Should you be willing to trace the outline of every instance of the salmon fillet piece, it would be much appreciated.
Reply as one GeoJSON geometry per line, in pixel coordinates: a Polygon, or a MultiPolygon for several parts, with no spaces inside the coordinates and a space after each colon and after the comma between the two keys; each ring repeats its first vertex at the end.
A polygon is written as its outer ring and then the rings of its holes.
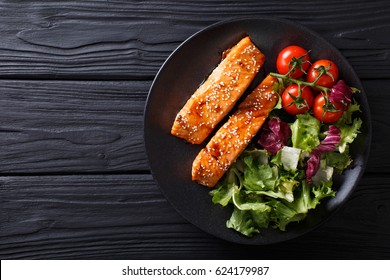
{"type": "Polygon", "coordinates": [[[214,187],[223,175],[246,147],[258,132],[271,111],[275,106],[278,100],[279,96],[273,89],[277,79],[268,75],[245,99],[239,106],[237,110],[221,128],[216,133],[205,147],[200,152],[195,159],[192,166],[192,179],[205,186],[214,187]]]}
{"type": "Polygon", "coordinates": [[[187,141],[193,144],[200,144],[206,139],[218,123],[225,117],[245,91],[259,71],[265,61],[265,57],[261,51],[253,44],[249,37],[245,37],[229,50],[226,51],[226,56],[212,72],[203,84],[197,89],[179,112],[176,117],[171,130],[171,134],[187,141]]]}

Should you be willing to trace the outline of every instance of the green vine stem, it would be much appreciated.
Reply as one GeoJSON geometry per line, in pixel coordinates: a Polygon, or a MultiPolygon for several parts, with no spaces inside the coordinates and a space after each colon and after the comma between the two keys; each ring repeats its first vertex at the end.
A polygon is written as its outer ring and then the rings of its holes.
{"type": "Polygon", "coordinates": [[[276,73],[271,72],[270,75],[272,76],[283,80],[283,82],[288,81],[296,84],[299,86],[303,85],[306,86],[315,88],[325,93],[328,93],[330,90],[331,89],[321,86],[318,85],[313,82],[311,83],[300,80],[295,79],[288,76],[289,75],[284,75],[276,73]]]}

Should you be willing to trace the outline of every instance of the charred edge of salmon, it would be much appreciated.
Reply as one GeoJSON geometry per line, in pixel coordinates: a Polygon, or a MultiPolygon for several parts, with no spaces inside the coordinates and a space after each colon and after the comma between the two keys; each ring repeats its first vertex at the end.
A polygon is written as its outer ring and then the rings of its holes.
{"type": "Polygon", "coordinates": [[[197,167],[192,169],[192,179],[202,185],[209,187],[214,187],[222,176],[228,170],[220,163],[217,158],[213,157],[205,147],[200,152],[195,159],[193,165],[197,167]]]}
{"type": "Polygon", "coordinates": [[[245,91],[260,70],[265,60],[265,56],[252,42],[249,37],[245,37],[238,43],[230,49],[226,56],[213,71],[203,84],[200,85],[177,115],[171,129],[171,134],[177,137],[185,139],[188,142],[194,144],[200,144],[207,138],[218,123],[225,117],[245,91]]]}
{"type": "Polygon", "coordinates": [[[210,187],[214,187],[231,165],[238,157],[258,132],[271,111],[275,106],[279,97],[273,89],[274,84],[278,79],[268,75],[239,106],[238,109],[229,119],[217,132],[207,145],[199,153],[193,163],[192,170],[192,179],[202,185],[210,187]],[[223,146],[221,146],[225,142],[227,143],[223,146]]]}

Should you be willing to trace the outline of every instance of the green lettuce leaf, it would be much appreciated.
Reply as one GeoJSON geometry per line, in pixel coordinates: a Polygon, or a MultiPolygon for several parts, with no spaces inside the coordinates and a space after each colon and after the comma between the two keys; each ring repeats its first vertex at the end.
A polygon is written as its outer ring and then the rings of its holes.
{"type": "Polygon", "coordinates": [[[353,118],[353,114],[356,112],[361,112],[359,104],[354,100],[348,107],[340,119],[335,125],[341,130],[341,139],[338,148],[340,153],[345,153],[348,149],[348,145],[354,141],[360,131],[362,124],[362,120],[359,118],[353,118]]]}
{"type": "Polygon", "coordinates": [[[270,206],[272,206],[272,211],[270,215],[272,222],[274,228],[278,228],[283,231],[285,231],[286,227],[289,223],[299,221],[305,218],[305,214],[298,213],[292,206],[291,208],[291,204],[286,204],[280,201],[274,199],[270,201],[270,206]]]}
{"type": "Polygon", "coordinates": [[[363,121],[359,118],[355,118],[350,126],[346,124],[344,125],[339,125],[338,127],[341,131],[340,135],[341,137],[338,147],[340,153],[344,153],[347,148],[348,145],[354,141],[360,131],[361,126],[363,121]]]}
{"type": "MultiPolygon", "coordinates": [[[[270,220],[271,222],[270,215],[271,211],[266,211],[254,210],[252,211],[251,211],[253,222],[260,228],[268,228],[269,226],[270,220]]],[[[270,209],[272,210],[271,206],[270,209]]]]}
{"type": "Polygon", "coordinates": [[[360,106],[354,99],[353,101],[347,108],[344,112],[341,118],[337,121],[336,126],[347,124],[351,124],[353,120],[353,114],[356,112],[361,112],[360,106]]]}
{"type": "Polygon", "coordinates": [[[352,161],[347,150],[343,152],[345,153],[340,153],[337,151],[331,151],[324,153],[324,159],[326,160],[326,164],[331,167],[335,168],[335,171],[340,173],[350,165],[352,161]]]}
{"type": "Polygon", "coordinates": [[[322,181],[319,186],[310,185],[303,181],[301,186],[295,195],[295,199],[291,206],[297,213],[306,214],[310,209],[314,209],[320,202],[320,200],[326,197],[334,197],[336,192],[331,189],[332,183],[332,179],[326,182],[322,181]]]}
{"type": "Polygon", "coordinates": [[[274,190],[278,177],[278,168],[275,166],[271,167],[270,165],[266,164],[262,164],[255,158],[249,155],[244,157],[243,162],[247,165],[244,171],[243,184],[247,190],[252,190],[256,191],[267,190],[274,190]]]}
{"type": "Polygon", "coordinates": [[[219,204],[223,206],[226,206],[231,201],[233,194],[234,191],[233,184],[229,184],[228,182],[224,181],[223,182],[219,184],[216,188],[209,192],[209,193],[212,197],[212,202],[215,204],[219,204]]]}
{"type": "Polygon", "coordinates": [[[241,186],[242,176],[241,172],[238,168],[241,163],[237,162],[236,163],[232,165],[230,169],[227,171],[223,180],[219,182],[217,186],[211,191],[209,193],[212,197],[212,202],[215,204],[219,204],[223,206],[225,206],[231,201],[233,194],[235,185],[241,186]]]}
{"type": "Polygon", "coordinates": [[[234,208],[232,215],[228,221],[226,222],[226,226],[235,230],[241,233],[246,236],[251,237],[256,233],[260,233],[259,229],[257,228],[253,218],[252,215],[251,211],[245,211],[234,208]]]}
{"type": "Polygon", "coordinates": [[[292,142],[294,148],[298,148],[306,152],[310,152],[313,148],[317,147],[320,143],[319,135],[320,131],[320,122],[314,117],[308,114],[300,114],[291,126],[292,134],[292,142]]]}
{"type": "Polygon", "coordinates": [[[233,192],[232,201],[236,208],[240,210],[248,210],[265,211],[269,212],[271,210],[269,206],[264,202],[263,196],[256,192],[244,191],[240,191],[240,189],[236,186],[233,187],[233,192]]]}

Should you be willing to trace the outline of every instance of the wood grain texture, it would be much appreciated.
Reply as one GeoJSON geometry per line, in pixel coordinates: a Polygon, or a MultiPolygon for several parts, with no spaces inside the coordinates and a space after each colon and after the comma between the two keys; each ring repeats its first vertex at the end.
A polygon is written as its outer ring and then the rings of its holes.
{"type": "MultiPolygon", "coordinates": [[[[32,174],[75,173],[142,172],[149,170],[143,142],[143,111],[151,81],[100,81],[0,80],[0,102],[2,109],[0,113],[0,159],[0,174],[32,174]]],[[[381,160],[390,157],[387,139],[390,139],[390,126],[387,115],[390,99],[386,97],[390,91],[390,80],[363,80],[363,85],[367,94],[373,118],[373,141],[367,172],[390,172],[390,162],[381,160]]]]}
{"type": "Polygon", "coordinates": [[[0,43],[0,77],[87,79],[152,79],[169,54],[182,42],[191,35],[203,28],[218,21],[247,16],[269,16],[285,18],[302,24],[319,33],[338,48],[351,63],[361,78],[390,78],[390,51],[389,47],[390,21],[390,3],[384,0],[370,1],[317,1],[292,3],[288,1],[228,1],[224,2],[216,0],[203,1],[62,1],[1,1],[0,6],[0,35],[2,39],[0,43]]]}
{"type": "Polygon", "coordinates": [[[106,82],[44,81],[18,81],[0,80],[0,102],[2,109],[0,113],[0,157],[4,160],[0,161],[0,173],[22,173],[91,172],[130,171],[147,169],[147,165],[143,142],[143,113],[147,91],[150,83],[140,82],[106,82]]]}
{"type": "Polygon", "coordinates": [[[197,1],[143,1],[109,0],[70,1],[49,0],[45,1],[0,1],[0,259],[241,259],[390,259],[390,151],[388,143],[390,136],[390,97],[390,2],[385,0],[307,1],[244,0],[240,1],[203,0],[197,1]],[[362,80],[371,108],[373,131],[372,148],[365,175],[346,205],[319,229],[294,240],[275,245],[256,247],[228,243],[203,232],[183,219],[165,199],[150,174],[143,143],[143,112],[150,85],[158,70],[172,51],[191,35],[205,27],[219,21],[246,16],[274,16],[292,20],[316,31],[342,52],[362,80]]]}
{"type": "Polygon", "coordinates": [[[204,233],[187,222],[174,210],[161,194],[150,175],[97,175],[93,176],[66,176],[0,177],[0,259],[26,258],[30,259],[57,258],[65,259],[102,258],[116,259],[131,258],[183,258],[187,259],[200,258],[212,259],[219,258],[296,259],[326,258],[339,259],[349,258],[354,259],[390,258],[390,222],[390,179],[389,175],[377,176],[365,176],[355,192],[343,208],[321,227],[313,232],[292,241],[277,245],[256,247],[231,244],[204,233]]]}

